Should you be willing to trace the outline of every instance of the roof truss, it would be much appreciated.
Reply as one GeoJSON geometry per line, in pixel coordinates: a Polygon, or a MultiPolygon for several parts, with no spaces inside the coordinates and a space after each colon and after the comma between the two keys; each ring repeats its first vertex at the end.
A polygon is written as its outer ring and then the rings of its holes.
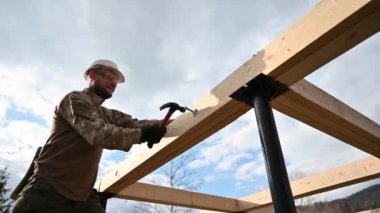
{"type": "MultiPolygon", "coordinates": [[[[343,0],[335,1],[323,0],[301,19],[262,50],[255,55],[200,99],[193,107],[199,111],[195,117],[189,112],[180,116],[168,126],[168,132],[163,141],[152,149],[130,155],[128,159],[100,180],[99,190],[120,195],[131,186],[143,187],[135,184],[143,177],[200,142],[225,126],[252,108],[231,98],[230,95],[245,85],[260,74],[264,74],[288,86],[290,90],[273,101],[273,107],[281,112],[339,139],[376,157],[380,157],[380,128],[377,124],[312,84],[302,79],[312,72],[379,31],[380,27],[380,1],[374,0],[343,0]]],[[[227,200],[231,203],[239,202],[235,200],[227,200]]]]}

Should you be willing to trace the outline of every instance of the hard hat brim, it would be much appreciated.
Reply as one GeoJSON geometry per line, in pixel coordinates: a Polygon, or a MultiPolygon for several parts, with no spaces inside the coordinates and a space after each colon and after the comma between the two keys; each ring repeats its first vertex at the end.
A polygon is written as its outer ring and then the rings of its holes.
{"type": "MultiPolygon", "coordinates": [[[[118,79],[118,83],[123,83],[125,82],[125,78],[121,71],[117,69],[113,68],[115,67],[105,65],[103,64],[99,64],[108,70],[112,71],[113,72],[117,75],[118,79]]],[[[86,70],[84,74],[84,78],[87,79],[88,74],[90,70],[95,68],[96,65],[92,66],[86,70]]]]}

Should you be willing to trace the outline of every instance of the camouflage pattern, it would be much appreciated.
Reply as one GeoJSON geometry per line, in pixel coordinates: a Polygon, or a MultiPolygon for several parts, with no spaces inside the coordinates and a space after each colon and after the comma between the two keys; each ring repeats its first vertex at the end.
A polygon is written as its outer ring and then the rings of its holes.
{"type": "Polygon", "coordinates": [[[140,143],[141,132],[140,128],[146,125],[152,125],[160,123],[156,120],[150,120],[138,121],[129,115],[116,110],[111,110],[99,105],[103,102],[103,99],[93,94],[86,95],[90,93],[77,92],[73,92],[66,97],[60,106],[60,112],[65,120],[89,143],[94,146],[109,149],[116,149],[125,151],[129,151],[129,150],[133,144],[140,143]]]}
{"type": "Polygon", "coordinates": [[[19,195],[17,201],[14,206],[11,212],[14,213],[76,213],[105,213],[97,197],[95,192],[93,191],[88,199],[84,202],[77,202],[69,200],[55,192],[52,186],[45,181],[39,177],[35,176],[30,179],[28,184],[19,195]]]}
{"type": "Polygon", "coordinates": [[[46,180],[58,193],[70,200],[78,201],[82,202],[87,200],[91,193],[97,176],[98,168],[103,149],[113,149],[129,151],[132,145],[140,143],[141,133],[141,127],[148,125],[155,125],[159,124],[159,120],[140,120],[134,119],[129,115],[116,110],[112,110],[101,106],[103,99],[93,93],[87,89],[83,91],[75,91],[66,95],[56,107],[54,114],[51,133],[39,156],[35,162],[35,173],[46,180]]]}

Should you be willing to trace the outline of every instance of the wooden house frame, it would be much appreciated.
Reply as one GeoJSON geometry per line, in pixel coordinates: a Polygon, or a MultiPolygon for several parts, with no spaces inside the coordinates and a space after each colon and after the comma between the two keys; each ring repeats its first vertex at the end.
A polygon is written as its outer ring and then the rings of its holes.
{"type": "Polygon", "coordinates": [[[197,144],[232,122],[251,109],[253,107],[231,98],[231,95],[261,74],[269,77],[287,87],[287,90],[271,101],[273,108],[287,115],[365,152],[373,156],[315,175],[296,180],[290,183],[294,199],[323,192],[380,177],[380,126],[376,123],[316,86],[305,80],[305,77],[379,31],[380,27],[380,0],[322,0],[309,12],[286,31],[279,36],[202,97],[192,106],[199,111],[196,117],[187,112],[174,120],[168,127],[168,131],[164,139],[150,150],[132,154],[122,163],[113,170],[100,179],[99,186],[100,191],[113,194],[117,198],[121,198],[223,212],[267,212],[273,211],[271,193],[267,190],[238,199],[234,199],[153,185],[137,182],[142,178],[174,158],[197,144]]]}

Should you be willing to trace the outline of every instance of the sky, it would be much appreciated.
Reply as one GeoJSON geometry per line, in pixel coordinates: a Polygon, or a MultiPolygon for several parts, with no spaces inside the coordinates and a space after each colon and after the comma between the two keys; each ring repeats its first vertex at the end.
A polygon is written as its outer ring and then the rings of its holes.
{"type": "MultiPolygon", "coordinates": [[[[190,106],[289,27],[317,4],[317,0],[238,0],[165,0],[149,1],[113,0],[107,1],[91,0],[36,0],[32,2],[23,0],[1,0],[0,8],[0,167],[8,166],[10,174],[8,187],[13,188],[24,174],[37,147],[44,144],[49,134],[51,117],[55,105],[67,92],[83,89],[86,85],[82,74],[95,59],[105,58],[115,61],[126,76],[126,83],[119,85],[112,99],[105,101],[104,106],[122,111],[141,119],[148,118],[163,118],[165,112],[159,111],[159,106],[170,101],[190,106]]],[[[252,109],[234,122],[188,151],[195,157],[186,168],[196,171],[205,181],[199,191],[216,195],[237,198],[268,188],[263,157],[254,113],[252,109]]],[[[312,73],[306,79],[339,99],[376,122],[380,123],[380,99],[378,95],[380,74],[376,69],[380,64],[380,36],[376,34],[341,56],[312,73]]],[[[364,158],[367,154],[274,110],[275,117],[288,172],[291,178],[314,174],[364,158]]],[[[131,154],[118,151],[105,151],[100,165],[99,178],[131,154]]],[[[367,186],[379,183],[379,179],[318,195],[319,200],[328,200],[348,195],[367,186]]],[[[109,212],[122,212],[130,206],[130,202],[112,199],[108,207],[109,212]]],[[[147,147],[133,147],[132,152],[147,147]]]]}

